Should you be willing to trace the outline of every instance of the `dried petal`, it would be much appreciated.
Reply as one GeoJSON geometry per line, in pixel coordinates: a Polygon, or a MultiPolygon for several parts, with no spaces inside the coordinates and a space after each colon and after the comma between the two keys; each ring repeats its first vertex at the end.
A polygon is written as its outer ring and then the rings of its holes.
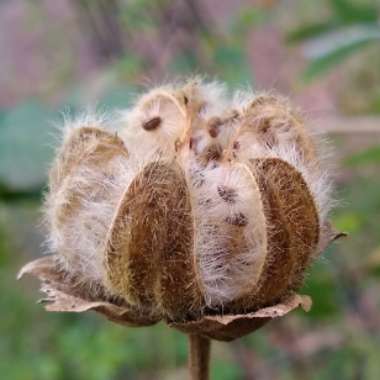
{"type": "Polygon", "coordinates": [[[326,250],[329,245],[335,241],[348,236],[348,234],[344,232],[340,232],[336,230],[332,227],[331,223],[327,221],[322,227],[321,230],[321,238],[319,242],[318,247],[316,254],[318,255],[322,253],[326,250]]]}

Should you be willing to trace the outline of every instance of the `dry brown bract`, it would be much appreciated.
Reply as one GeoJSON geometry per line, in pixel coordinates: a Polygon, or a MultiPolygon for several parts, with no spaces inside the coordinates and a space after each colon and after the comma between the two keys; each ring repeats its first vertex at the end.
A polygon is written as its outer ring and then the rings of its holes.
{"type": "MultiPolygon", "coordinates": [[[[160,320],[148,315],[119,299],[110,299],[105,295],[94,298],[84,289],[75,285],[71,278],[60,269],[55,256],[49,256],[34,261],[24,266],[20,272],[18,278],[28,274],[37,277],[42,283],[41,290],[47,297],[38,301],[44,304],[47,311],[56,312],[69,312],[80,313],[88,311],[95,311],[113,322],[130,327],[140,327],[152,325],[160,320]]],[[[251,313],[241,314],[209,315],[204,315],[200,319],[181,322],[166,321],[169,326],[190,334],[198,334],[213,339],[223,341],[230,341],[250,333],[261,327],[273,318],[281,317],[301,306],[306,312],[311,308],[311,297],[291,294],[283,302],[270,307],[263,308],[251,313]]]]}

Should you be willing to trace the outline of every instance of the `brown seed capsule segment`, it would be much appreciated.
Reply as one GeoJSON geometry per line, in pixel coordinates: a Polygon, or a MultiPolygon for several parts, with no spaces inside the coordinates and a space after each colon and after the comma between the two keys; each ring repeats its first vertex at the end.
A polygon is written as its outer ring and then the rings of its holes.
{"type": "Polygon", "coordinates": [[[266,145],[270,148],[274,146],[285,144],[294,144],[306,162],[314,162],[316,154],[314,143],[306,131],[300,116],[294,112],[284,99],[278,96],[264,95],[255,99],[251,104],[245,115],[243,122],[246,126],[245,129],[253,131],[257,136],[259,142],[266,145]]]}
{"type": "Polygon", "coordinates": [[[59,190],[67,200],[56,210],[55,221],[58,225],[62,225],[77,210],[80,205],[83,191],[94,192],[93,184],[87,184],[87,191],[81,184],[81,191],[75,186],[71,174],[75,172],[79,167],[95,168],[100,171],[106,169],[111,160],[119,156],[127,158],[128,152],[124,145],[123,141],[116,135],[94,127],[83,127],[75,130],[71,133],[62,148],[50,172],[50,190],[48,198],[53,202],[59,190]]]}
{"type": "Polygon", "coordinates": [[[143,309],[150,309],[164,317],[175,319],[183,317],[186,313],[199,309],[202,299],[201,293],[195,281],[194,263],[192,257],[193,235],[193,223],[189,196],[184,175],[178,166],[173,163],[156,162],[147,165],[137,176],[129,187],[120,205],[109,234],[106,250],[106,259],[108,282],[112,290],[116,291],[134,305],[143,309]]]}
{"type": "Polygon", "coordinates": [[[160,273],[159,286],[156,290],[156,295],[160,306],[164,311],[167,318],[174,320],[183,320],[187,315],[198,316],[203,304],[203,297],[201,289],[196,276],[195,260],[193,255],[194,239],[193,216],[188,188],[184,173],[178,165],[173,163],[171,166],[164,166],[159,172],[163,171],[165,182],[165,187],[162,192],[164,197],[164,201],[162,207],[165,211],[165,218],[164,245],[163,249],[160,253],[160,273]]]}
{"type": "Polygon", "coordinates": [[[286,162],[276,158],[262,159],[252,160],[252,169],[260,188],[264,204],[264,208],[268,229],[268,253],[262,274],[260,278],[257,291],[251,298],[243,302],[245,308],[255,308],[272,304],[280,300],[293,289],[299,285],[302,279],[302,275],[317,246],[319,237],[319,222],[316,207],[310,191],[301,174],[286,162]]]}
{"type": "Polygon", "coordinates": [[[127,157],[128,153],[123,142],[117,135],[95,127],[83,127],[73,130],[68,136],[65,142],[58,153],[57,157],[50,172],[49,183],[51,191],[55,191],[61,186],[63,181],[76,166],[86,161],[93,165],[103,165],[115,156],[120,155],[127,157]]]}
{"type": "Polygon", "coordinates": [[[50,188],[45,200],[46,220],[50,234],[49,238],[51,249],[59,254],[65,267],[70,269],[71,274],[79,279],[78,283],[88,283],[92,290],[96,289],[102,277],[102,258],[98,253],[98,247],[102,244],[107,228],[107,214],[98,210],[98,205],[106,204],[112,207],[113,198],[112,193],[106,184],[115,184],[114,178],[120,162],[126,162],[128,158],[128,153],[122,141],[116,135],[94,127],[82,127],[69,132],[52,168],[50,175],[50,188]],[[89,240],[89,244],[82,243],[89,240]]]}

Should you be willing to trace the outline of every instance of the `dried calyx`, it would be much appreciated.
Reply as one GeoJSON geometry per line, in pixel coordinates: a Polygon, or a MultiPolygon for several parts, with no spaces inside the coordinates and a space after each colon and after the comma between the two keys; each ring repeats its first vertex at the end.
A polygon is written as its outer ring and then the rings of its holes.
{"type": "MultiPolygon", "coordinates": [[[[240,316],[251,315],[264,320],[282,313],[273,305],[282,304],[288,311],[302,302],[293,295],[302,282],[305,269],[333,237],[327,218],[330,205],[330,186],[317,146],[298,115],[283,98],[271,95],[237,94],[231,101],[222,85],[193,80],[184,84],[156,88],[140,98],[133,108],[124,112],[108,127],[97,121],[76,124],[65,129],[64,142],[58,153],[50,175],[50,189],[46,199],[46,218],[49,231],[49,245],[54,254],[49,271],[55,265],[62,281],[72,284],[71,296],[80,296],[90,303],[100,299],[129,312],[127,323],[138,323],[139,315],[147,325],[163,318],[184,331],[191,325],[208,336],[227,340],[242,335],[241,331],[216,333],[210,327],[220,315],[240,316]],[[209,324],[197,324],[207,317],[209,324]]],[[[105,305],[94,308],[113,318],[105,305]]],[[[41,269],[26,269],[42,277],[41,269]]],[[[237,325],[233,317],[228,323],[237,325]]]]}

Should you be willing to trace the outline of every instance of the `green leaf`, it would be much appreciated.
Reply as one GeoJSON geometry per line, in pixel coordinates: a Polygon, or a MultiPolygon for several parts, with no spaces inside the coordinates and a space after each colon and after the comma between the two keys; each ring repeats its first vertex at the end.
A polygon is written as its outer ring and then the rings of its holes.
{"type": "Polygon", "coordinates": [[[326,54],[316,59],[314,59],[305,71],[303,77],[305,81],[309,81],[333,68],[337,65],[341,63],[347,58],[367,45],[371,41],[365,40],[361,41],[357,41],[349,45],[338,47],[333,51],[326,54]]]}
{"type": "Polygon", "coordinates": [[[29,190],[20,190],[12,188],[7,187],[7,186],[0,182],[0,200],[4,201],[8,203],[11,202],[15,202],[28,200],[35,201],[40,201],[43,193],[43,189],[42,185],[38,187],[27,189],[29,190]]]}
{"type": "Polygon", "coordinates": [[[349,157],[349,158],[345,160],[345,164],[349,166],[355,166],[372,164],[376,164],[380,163],[380,145],[377,145],[362,151],[349,157]]]}
{"type": "Polygon", "coordinates": [[[363,4],[354,4],[352,0],[330,0],[330,4],[332,8],[335,12],[336,16],[344,22],[347,23],[370,22],[376,22],[378,15],[378,9],[375,5],[363,4]]]}
{"type": "Polygon", "coordinates": [[[310,272],[306,278],[305,283],[300,293],[310,295],[313,301],[313,306],[310,311],[310,312],[304,315],[305,318],[320,319],[328,319],[337,317],[341,311],[340,312],[335,286],[335,281],[334,274],[327,262],[317,261],[312,267],[310,272]]]}
{"type": "Polygon", "coordinates": [[[350,212],[344,212],[333,218],[333,224],[337,230],[346,232],[350,234],[353,234],[358,232],[362,226],[363,225],[363,221],[361,217],[358,213],[350,212]]]}
{"type": "Polygon", "coordinates": [[[332,30],[337,26],[335,22],[331,21],[322,22],[311,24],[304,25],[288,33],[286,37],[287,42],[294,43],[300,42],[311,38],[319,36],[322,34],[332,30]]]}
{"type": "Polygon", "coordinates": [[[237,363],[232,363],[234,362],[223,360],[217,359],[213,361],[211,368],[211,378],[216,379],[222,380],[237,379],[242,379],[243,377],[243,371],[237,363]]]}
{"type": "Polygon", "coordinates": [[[359,24],[345,27],[325,33],[318,37],[314,38],[303,44],[303,52],[306,58],[311,59],[311,63],[304,74],[304,80],[310,80],[318,75],[327,71],[343,61],[348,57],[361,49],[371,42],[380,41],[380,26],[377,24],[359,24]]]}

